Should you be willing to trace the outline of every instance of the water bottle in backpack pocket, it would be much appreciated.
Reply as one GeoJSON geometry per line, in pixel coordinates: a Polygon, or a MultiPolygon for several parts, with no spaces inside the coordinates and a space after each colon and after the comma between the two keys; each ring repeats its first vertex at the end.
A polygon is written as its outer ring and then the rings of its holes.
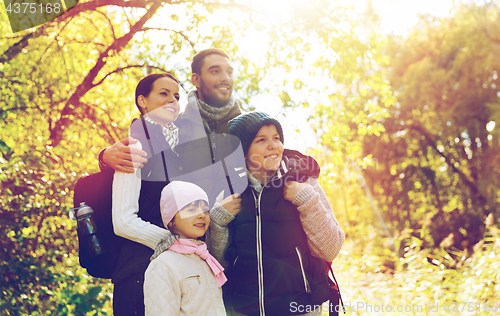
{"type": "Polygon", "coordinates": [[[74,191],[74,208],[70,212],[70,217],[77,221],[77,228],[79,248],[79,261],[81,266],[87,270],[88,274],[94,277],[111,279],[116,267],[122,244],[124,239],[114,234],[112,222],[112,187],[114,171],[103,171],[98,173],[81,177],[76,183],[74,191]]]}
{"type": "Polygon", "coordinates": [[[93,218],[94,213],[92,208],[84,203],[86,202],[81,202],[80,207],[74,210],[73,216],[69,215],[77,221],[77,230],[78,238],[80,242],[80,251],[83,251],[88,254],[89,258],[93,258],[106,252],[107,250],[100,239],[98,235],[98,231],[95,222],[93,218]]]}

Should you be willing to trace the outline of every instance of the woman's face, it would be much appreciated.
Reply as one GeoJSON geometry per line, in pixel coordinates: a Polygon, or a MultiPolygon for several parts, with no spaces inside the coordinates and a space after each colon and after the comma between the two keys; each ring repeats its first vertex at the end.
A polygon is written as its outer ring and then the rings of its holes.
{"type": "Polygon", "coordinates": [[[258,175],[269,177],[279,168],[283,153],[284,147],[282,143],[278,132],[275,125],[266,125],[261,128],[252,142],[245,158],[248,170],[259,179],[258,175]]]}
{"type": "Polygon", "coordinates": [[[145,98],[143,95],[139,96],[138,101],[139,105],[143,109],[143,113],[149,117],[149,118],[163,126],[164,126],[176,120],[179,114],[180,106],[178,102],[179,98],[179,84],[172,79],[167,77],[162,77],[153,82],[153,87],[149,95],[145,98]]]}

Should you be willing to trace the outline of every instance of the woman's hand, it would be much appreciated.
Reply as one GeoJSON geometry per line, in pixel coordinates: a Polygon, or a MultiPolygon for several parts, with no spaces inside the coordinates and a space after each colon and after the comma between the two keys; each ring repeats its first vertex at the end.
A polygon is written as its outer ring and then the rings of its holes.
{"type": "Polygon", "coordinates": [[[294,181],[287,181],[284,188],[284,196],[285,200],[292,201],[297,193],[307,186],[311,186],[307,183],[301,183],[294,181]]]}

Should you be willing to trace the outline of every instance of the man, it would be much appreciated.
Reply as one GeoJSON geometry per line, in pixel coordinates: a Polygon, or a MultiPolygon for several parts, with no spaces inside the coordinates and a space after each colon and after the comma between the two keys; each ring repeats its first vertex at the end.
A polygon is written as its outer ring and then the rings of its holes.
{"type": "MultiPolygon", "coordinates": [[[[239,103],[233,98],[232,93],[234,88],[233,65],[229,56],[223,49],[212,48],[199,51],[194,57],[191,65],[192,71],[191,80],[196,89],[188,93],[188,103],[184,112],[179,117],[175,123],[179,129],[179,148],[184,147],[185,156],[188,160],[185,165],[190,166],[192,173],[217,161],[216,143],[219,135],[228,133],[228,121],[241,114],[239,103]],[[208,152],[210,156],[210,162],[206,161],[208,152]]],[[[100,170],[112,168],[117,171],[128,173],[134,172],[134,168],[141,168],[147,161],[145,151],[134,148],[129,148],[128,144],[135,144],[137,140],[127,137],[104,149],[99,155],[100,170]]],[[[198,184],[204,188],[212,187],[212,193],[208,192],[212,203],[217,195],[215,191],[218,186],[214,185],[223,181],[227,182],[226,176],[228,172],[223,164],[224,173],[205,170],[197,173],[198,184]]],[[[240,202],[237,194],[232,194],[225,199],[221,203],[233,216],[239,212],[240,202]]],[[[230,193],[225,191],[226,196],[230,193]]],[[[185,182],[190,180],[184,178],[185,182]]]]}

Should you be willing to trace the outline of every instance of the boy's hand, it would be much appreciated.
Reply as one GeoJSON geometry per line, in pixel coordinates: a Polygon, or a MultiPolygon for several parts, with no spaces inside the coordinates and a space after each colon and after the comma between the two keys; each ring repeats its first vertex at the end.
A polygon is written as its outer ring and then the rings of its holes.
{"type": "Polygon", "coordinates": [[[137,143],[137,140],[131,137],[128,137],[120,140],[111,146],[106,148],[103,154],[102,158],[104,163],[115,170],[126,173],[133,173],[135,168],[142,168],[143,164],[147,162],[146,155],[148,154],[144,151],[136,148],[132,148],[128,147],[128,145],[137,143]]]}
{"type": "Polygon", "coordinates": [[[301,183],[294,181],[287,181],[284,188],[284,196],[285,200],[292,201],[296,194],[301,190],[310,185],[307,183],[301,183]]]}
{"type": "Polygon", "coordinates": [[[236,216],[241,210],[241,195],[236,193],[227,197],[220,203],[231,215],[236,216]]]}

